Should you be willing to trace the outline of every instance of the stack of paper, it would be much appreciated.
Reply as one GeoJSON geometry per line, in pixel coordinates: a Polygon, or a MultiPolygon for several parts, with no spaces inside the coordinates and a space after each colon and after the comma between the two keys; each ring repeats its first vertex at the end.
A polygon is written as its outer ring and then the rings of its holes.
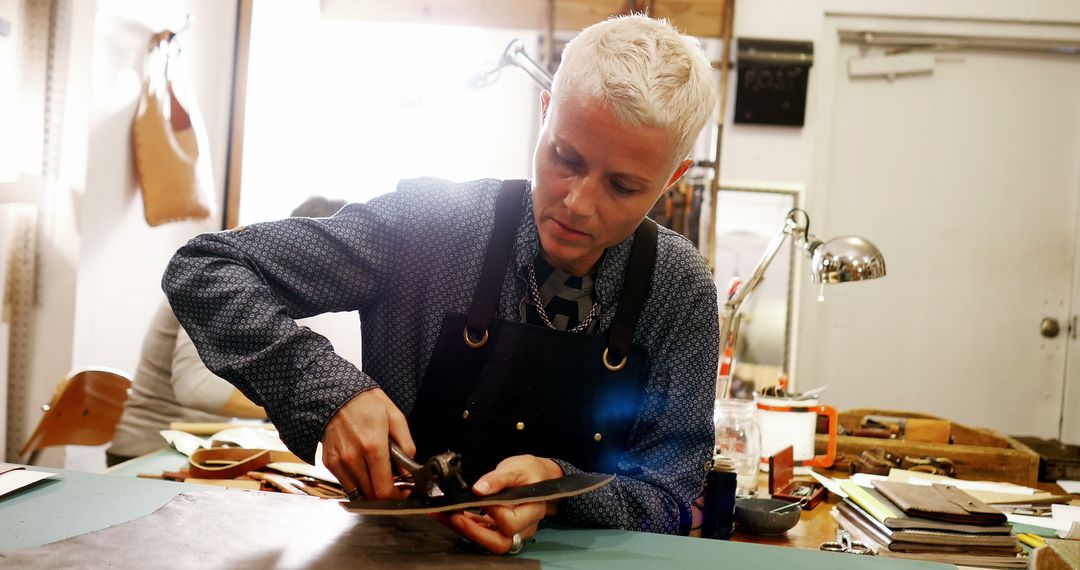
{"type": "Polygon", "coordinates": [[[955,564],[1002,568],[1026,568],[1026,559],[1017,555],[1022,551],[1003,514],[954,488],[918,486],[904,483],[877,481],[874,488],[864,488],[852,481],[845,481],[840,485],[847,497],[834,510],[833,515],[840,525],[881,555],[904,558],[929,560],[955,564]]]}

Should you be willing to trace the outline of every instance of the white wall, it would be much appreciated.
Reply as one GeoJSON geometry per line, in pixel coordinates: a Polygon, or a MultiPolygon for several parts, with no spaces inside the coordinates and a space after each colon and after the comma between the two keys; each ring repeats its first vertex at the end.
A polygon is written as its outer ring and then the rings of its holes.
{"type": "MultiPolygon", "coordinates": [[[[80,254],[78,258],[71,368],[94,365],[114,367],[134,373],[143,336],[157,305],[164,299],[159,284],[164,267],[177,248],[196,234],[220,229],[225,176],[235,31],[236,3],[213,0],[168,1],[120,0],[97,1],[91,49],[87,163],[85,189],[78,214],[80,233],[80,254]],[[194,22],[179,38],[208,136],[218,211],[206,221],[173,223],[151,228],[144,220],[142,199],[133,174],[130,128],[140,96],[144,60],[150,35],[162,29],[178,29],[190,13],[194,22]]],[[[73,447],[65,464],[69,467],[88,467],[73,447]]]]}
{"type": "MultiPolygon", "coordinates": [[[[1070,0],[1032,0],[1021,2],[1006,0],[953,0],[949,2],[930,0],[737,0],[734,32],[736,37],[815,41],[821,41],[826,13],[840,13],[914,16],[918,17],[1002,20],[1061,23],[1080,22],[1080,3],[1070,0]]],[[[744,125],[733,124],[729,116],[725,128],[722,159],[722,175],[724,179],[778,182],[806,185],[811,194],[814,177],[814,152],[818,126],[814,124],[814,107],[820,103],[816,96],[815,73],[811,70],[806,116],[807,124],[802,128],[744,125]]],[[[728,103],[731,110],[734,104],[734,77],[728,103]]]]}
{"type": "Polygon", "coordinates": [[[135,367],[143,334],[161,298],[160,279],[166,263],[177,248],[198,233],[220,229],[220,210],[207,221],[174,223],[149,228],[143,217],[143,202],[133,175],[130,129],[140,94],[147,43],[151,34],[165,28],[177,29],[191,13],[194,23],[179,37],[209,138],[217,201],[220,206],[224,189],[235,26],[235,3],[214,0],[188,1],[100,0],[97,4],[96,22],[93,36],[89,125],[90,146],[87,155],[86,185],[79,217],[81,233],[72,364],[75,368],[90,365],[112,366],[131,372],[135,367]]]}
{"type": "MultiPolygon", "coordinates": [[[[1035,23],[1080,23],[1080,3],[1067,0],[1034,0],[1020,3],[1007,0],[956,0],[949,2],[926,0],[736,0],[735,37],[799,40],[820,43],[824,37],[826,16],[832,14],[858,14],[984,21],[1001,21],[1035,23]]],[[[827,174],[815,162],[827,141],[827,125],[815,124],[818,106],[824,103],[819,97],[821,90],[814,66],[810,74],[805,127],[798,128],[733,124],[730,111],[734,105],[734,79],[729,94],[727,120],[725,126],[721,171],[723,180],[744,180],[773,185],[791,185],[805,187],[802,203],[816,206],[812,213],[828,207],[816,199],[827,174]]],[[[797,322],[800,305],[812,304],[814,294],[803,274],[806,265],[797,262],[795,316],[797,322]]],[[[801,350],[792,350],[793,380],[797,383],[802,370],[795,356],[801,350]]],[[[795,344],[799,344],[799,323],[795,322],[795,344]]],[[[803,334],[804,343],[814,342],[803,334]]]]}
{"type": "MultiPolygon", "coordinates": [[[[13,392],[25,417],[15,428],[21,441],[33,428],[58,381],[72,369],[92,365],[110,366],[131,372],[136,366],[142,338],[153,312],[162,297],[159,282],[164,266],[176,248],[196,233],[220,229],[220,211],[207,222],[171,224],[152,229],[143,221],[141,197],[134,182],[129,133],[141,86],[143,60],[150,36],[160,29],[181,27],[189,13],[195,21],[181,39],[208,134],[218,204],[224,188],[236,12],[236,2],[211,0],[78,0],[57,2],[58,38],[51,96],[46,100],[44,41],[27,42],[18,67],[20,86],[18,180],[0,186],[0,200],[36,203],[40,209],[38,249],[38,290],[27,342],[29,384],[13,392]]],[[[14,8],[21,33],[46,34],[49,3],[5,0],[5,14],[14,8]]],[[[68,457],[66,466],[80,468],[97,467],[78,454],[68,457]]],[[[64,460],[60,452],[45,455],[42,463],[55,465],[64,460]]]]}

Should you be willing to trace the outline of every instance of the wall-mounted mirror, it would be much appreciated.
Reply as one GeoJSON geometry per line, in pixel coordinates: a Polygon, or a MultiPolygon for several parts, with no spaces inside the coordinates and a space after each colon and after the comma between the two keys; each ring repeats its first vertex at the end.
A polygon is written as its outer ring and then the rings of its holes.
{"type": "MultiPolygon", "coordinates": [[[[744,307],[738,343],[734,352],[735,370],[731,389],[733,397],[749,398],[753,390],[777,383],[779,376],[788,370],[791,336],[793,263],[790,243],[783,247],[765,273],[765,278],[744,307]]],[[[798,205],[799,189],[749,185],[721,184],[717,206],[716,245],[714,259],[714,277],[721,303],[726,298],[733,279],[749,279],[769,243],[782,225],[788,212],[798,205]]]]}

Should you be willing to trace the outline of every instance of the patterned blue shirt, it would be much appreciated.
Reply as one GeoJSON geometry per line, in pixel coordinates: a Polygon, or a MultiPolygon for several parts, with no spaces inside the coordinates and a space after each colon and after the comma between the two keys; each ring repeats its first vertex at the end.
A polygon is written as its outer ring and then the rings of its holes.
{"type": "MultiPolygon", "coordinates": [[[[164,274],[163,286],[175,311],[209,368],[266,409],[285,443],[299,456],[311,462],[326,425],[339,408],[361,391],[380,386],[406,415],[410,413],[437,339],[443,317],[449,312],[467,313],[477,283],[494,221],[494,206],[501,182],[491,179],[459,184],[433,179],[402,180],[397,191],[362,204],[350,204],[330,219],[293,218],[198,236],[178,251],[164,274]],[[323,312],[360,311],[363,372],[336,354],[328,340],[293,321],[323,312]]],[[[654,276],[633,342],[646,348],[649,360],[643,408],[633,428],[623,476],[596,492],[562,501],[558,519],[568,524],[673,533],[689,531],[690,504],[700,493],[713,438],[712,415],[718,354],[717,293],[703,259],[688,239],[660,227],[654,276]]],[[[514,247],[504,280],[498,318],[522,321],[521,301],[527,293],[527,267],[540,252],[530,189],[524,197],[514,247]]],[[[614,317],[634,236],[606,250],[596,274],[595,295],[602,308],[596,333],[607,335],[614,317]]],[[[568,474],[578,469],[554,457],[568,474]]]]}

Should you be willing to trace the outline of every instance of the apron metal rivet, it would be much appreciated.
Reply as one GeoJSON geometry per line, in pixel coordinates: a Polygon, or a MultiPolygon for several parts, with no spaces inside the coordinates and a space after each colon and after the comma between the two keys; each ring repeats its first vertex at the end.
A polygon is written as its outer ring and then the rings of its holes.
{"type": "Polygon", "coordinates": [[[468,410],[464,410],[462,416],[463,419],[467,419],[469,416],[469,412],[468,410]]]}
{"type": "Polygon", "coordinates": [[[596,433],[593,437],[594,441],[599,442],[602,440],[602,434],[600,433],[596,433]]]}
{"type": "Polygon", "coordinates": [[[517,431],[522,431],[526,428],[524,422],[517,422],[516,426],[515,426],[517,431]]]}

